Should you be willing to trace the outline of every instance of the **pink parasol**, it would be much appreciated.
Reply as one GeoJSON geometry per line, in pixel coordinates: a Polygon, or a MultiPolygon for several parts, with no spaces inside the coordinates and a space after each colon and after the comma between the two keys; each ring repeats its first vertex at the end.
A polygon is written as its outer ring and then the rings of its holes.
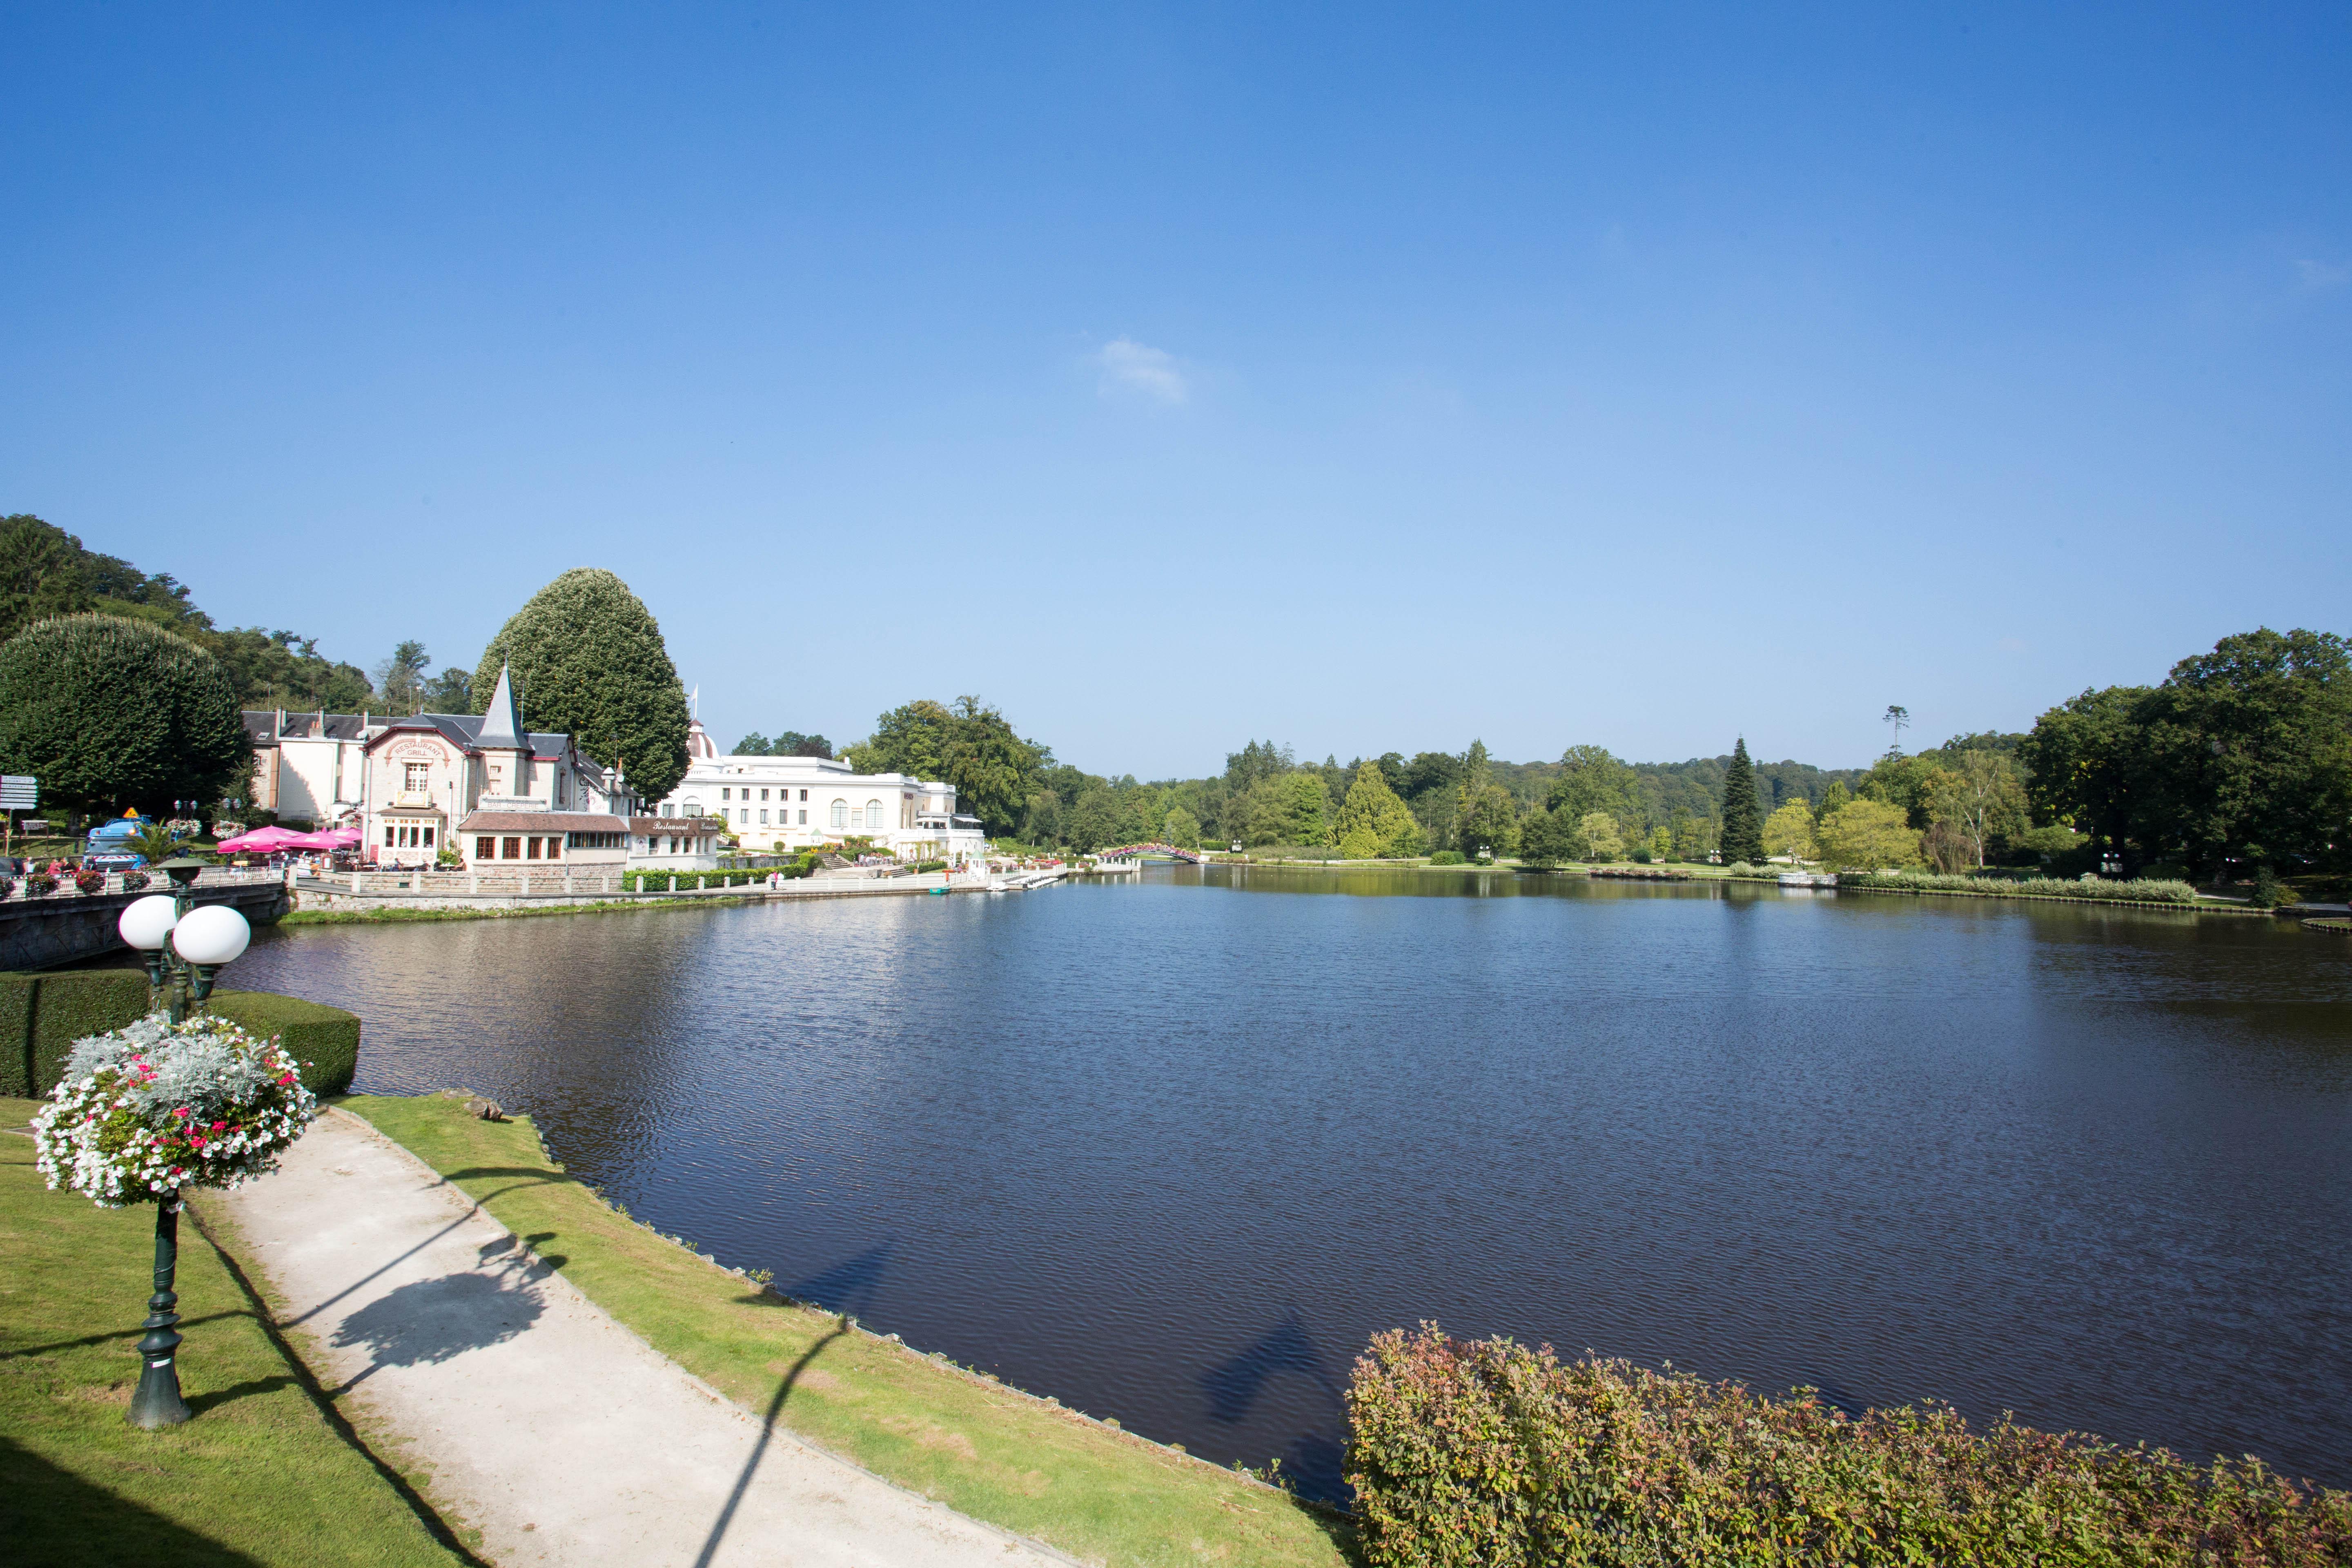
{"type": "Polygon", "coordinates": [[[361,835],[355,827],[336,829],[293,835],[280,843],[278,847],[295,850],[329,851],[357,847],[361,835]]]}
{"type": "Polygon", "coordinates": [[[287,847],[305,837],[274,826],[265,827],[232,838],[220,841],[216,848],[223,853],[268,853],[287,847]]]}

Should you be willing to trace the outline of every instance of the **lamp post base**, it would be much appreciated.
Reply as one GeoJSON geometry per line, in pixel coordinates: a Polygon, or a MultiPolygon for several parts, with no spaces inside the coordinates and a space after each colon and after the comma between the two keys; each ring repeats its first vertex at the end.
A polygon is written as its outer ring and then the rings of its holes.
{"type": "Polygon", "coordinates": [[[150,1312],[142,1326],[146,1331],[137,1344],[144,1367],[126,1416],[130,1424],[148,1430],[185,1423],[193,1415],[182,1394],[176,1371],[176,1350],[183,1338],[174,1329],[180,1320],[175,1310],[176,1238],[180,1194],[175,1191],[159,1198],[155,1231],[154,1292],[149,1302],[150,1312]]]}

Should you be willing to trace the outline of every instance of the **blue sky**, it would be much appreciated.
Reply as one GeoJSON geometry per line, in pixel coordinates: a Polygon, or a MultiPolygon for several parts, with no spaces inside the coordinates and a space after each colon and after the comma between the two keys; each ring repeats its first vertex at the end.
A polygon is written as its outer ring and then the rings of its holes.
{"type": "Polygon", "coordinates": [[[1886,704],[1910,707],[1914,739],[2013,727],[2086,685],[2158,679],[2173,660],[2255,624],[2352,630],[2352,12],[2343,7],[1745,7],[640,8],[419,5],[396,7],[6,6],[8,90],[0,96],[0,510],[34,510],[101,549],[179,575],[221,622],[297,628],[370,666],[404,636],[468,666],[512,608],[566,567],[610,566],[646,599],[717,734],[796,728],[849,740],[900,700],[978,692],[1082,767],[1152,777],[1210,772],[1251,735],[1311,754],[1489,746],[1517,760],[1593,741],[1639,761],[1721,752],[1739,732],[1760,755],[1853,765],[1884,748],[1886,704]]]}

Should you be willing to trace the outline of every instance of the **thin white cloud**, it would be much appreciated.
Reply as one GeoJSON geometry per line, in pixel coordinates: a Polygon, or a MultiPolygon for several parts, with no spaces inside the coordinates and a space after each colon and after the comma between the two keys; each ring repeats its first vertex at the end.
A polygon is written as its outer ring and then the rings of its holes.
{"type": "Polygon", "coordinates": [[[1106,344],[1095,357],[1101,373],[1098,389],[1106,397],[1120,391],[1136,391],[1169,405],[1181,405],[1189,399],[1188,381],[1171,355],[1123,336],[1106,344]]]}
{"type": "Polygon", "coordinates": [[[2352,279],[2352,270],[2343,267],[2331,266],[2313,258],[2300,258],[2295,263],[2303,289],[2315,291],[2341,285],[2352,279]]]}

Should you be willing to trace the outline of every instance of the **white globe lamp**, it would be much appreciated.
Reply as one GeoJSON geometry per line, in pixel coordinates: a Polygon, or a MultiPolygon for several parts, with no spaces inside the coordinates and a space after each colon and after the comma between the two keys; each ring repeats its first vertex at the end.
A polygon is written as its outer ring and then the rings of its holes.
{"type": "Polygon", "coordinates": [[[187,963],[205,968],[216,968],[235,960],[246,951],[250,940],[250,927],[245,917],[230,907],[215,904],[195,909],[179,919],[171,934],[173,950],[187,963]]]}
{"type": "Polygon", "coordinates": [[[164,946],[178,919],[173,899],[166,895],[155,894],[138,899],[124,909],[118,920],[118,931],[128,946],[144,952],[153,952],[164,946]]]}

